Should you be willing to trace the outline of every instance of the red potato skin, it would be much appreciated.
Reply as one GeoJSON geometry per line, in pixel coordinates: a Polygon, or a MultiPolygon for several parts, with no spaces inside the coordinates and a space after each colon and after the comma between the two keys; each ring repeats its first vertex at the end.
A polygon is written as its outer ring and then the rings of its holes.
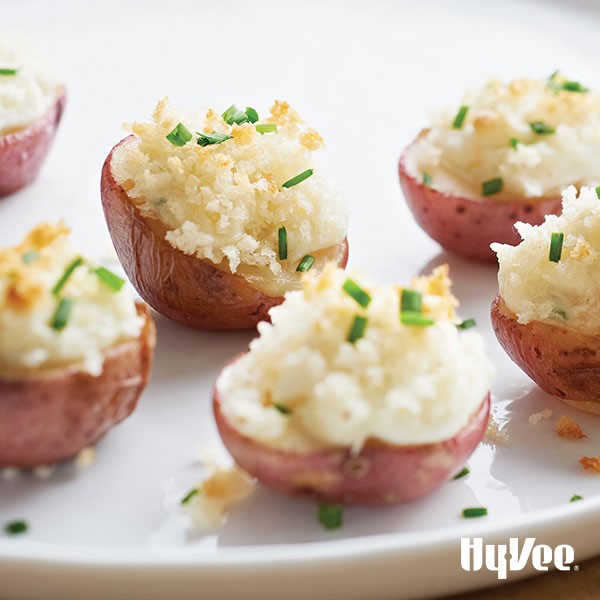
{"type": "Polygon", "coordinates": [[[243,435],[228,422],[222,411],[217,381],[214,391],[213,408],[217,426],[224,444],[238,465],[263,484],[287,495],[312,497],[325,502],[362,506],[388,506],[415,500],[430,493],[455,475],[483,438],[489,420],[490,400],[488,395],[463,429],[451,439],[440,443],[405,446],[396,446],[370,438],[358,454],[354,455],[348,447],[301,454],[275,449],[243,435]]]}
{"type": "Polygon", "coordinates": [[[119,343],[106,352],[102,374],[95,377],[75,366],[46,372],[19,379],[0,379],[0,467],[32,468],[57,462],[73,457],[81,450],[96,443],[113,427],[127,417],[133,411],[150,375],[156,336],[155,327],[148,308],[140,303],[137,308],[145,323],[139,337],[119,343]]]}
{"type": "Polygon", "coordinates": [[[511,312],[499,294],[491,304],[491,318],[494,331],[499,342],[509,356],[528,376],[546,392],[585,412],[600,415],[600,336],[583,333],[554,324],[538,321],[531,321],[526,324],[518,323],[516,315],[511,312]]]}
{"type": "MultiPolygon", "coordinates": [[[[134,137],[129,135],[112,149],[104,164],[101,177],[101,191],[104,213],[116,252],[128,277],[142,298],[159,313],[172,320],[187,326],[204,330],[233,330],[254,328],[259,321],[268,320],[268,310],[284,301],[282,296],[272,297],[255,288],[243,277],[217,268],[211,261],[186,254],[175,248],[165,239],[167,230],[160,220],[144,216],[114,177],[111,168],[112,157],[119,147],[134,137]]],[[[345,267],[348,257],[348,244],[344,239],[344,254],[338,266],[345,267]]]]}
{"type": "Polygon", "coordinates": [[[61,88],[54,104],[43,117],[31,125],[21,130],[0,137],[0,198],[17,191],[32,182],[37,176],[45,160],[54,140],[66,103],[66,89],[61,88]]]}
{"type": "Polygon", "coordinates": [[[399,175],[401,187],[407,203],[418,225],[434,240],[446,249],[466,258],[496,263],[496,256],[489,246],[493,241],[517,246],[521,240],[514,227],[515,222],[520,221],[536,225],[541,224],[546,214],[561,214],[561,198],[527,199],[513,199],[498,201],[492,197],[472,198],[449,194],[426,185],[409,174],[406,168],[407,157],[411,150],[412,144],[403,151],[399,164],[399,175]]]}

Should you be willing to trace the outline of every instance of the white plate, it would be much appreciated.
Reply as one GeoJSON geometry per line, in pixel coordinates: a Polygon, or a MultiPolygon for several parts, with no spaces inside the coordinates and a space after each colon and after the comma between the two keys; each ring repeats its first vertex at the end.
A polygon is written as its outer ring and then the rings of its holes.
{"type": "Polygon", "coordinates": [[[324,160],[332,178],[344,186],[351,204],[351,264],[366,267],[379,281],[402,281],[445,260],[449,261],[463,317],[476,317],[498,371],[493,408],[511,438],[505,449],[482,445],[469,462],[471,475],[414,504],[381,510],[347,509],[343,529],[328,533],[318,525],[312,501],[287,499],[261,488],[221,531],[201,539],[188,535],[168,492],[184,492],[203,476],[196,459],[200,446],[219,446],[210,408],[210,386],[224,363],[248,344],[250,333],[201,334],[158,319],[159,339],[153,379],[135,414],[98,445],[95,465],[81,473],[66,465],[44,483],[30,476],[0,482],[0,524],[21,517],[30,523],[30,532],[18,538],[0,538],[0,595],[15,598],[268,598],[316,596],[322,598],[392,598],[449,593],[496,582],[495,573],[461,571],[458,538],[480,534],[489,542],[528,535],[550,544],[573,544],[578,562],[600,550],[600,537],[588,533],[600,517],[599,478],[580,469],[578,456],[599,454],[600,421],[569,409],[540,391],[508,360],[491,334],[487,309],[495,291],[495,269],[444,255],[415,225],[402,200],[395,171],[399,153],[425,123],[434,107],[459,100],[463,89],[491,77],[544,76],[558,67],[585,84],[599,87],[597,34],[600,14],[591,3],[529,2],[271,2],[129,2],[106,0],[100,4],[31,1],[2,5],[2,28],[24,30],[46,48],[67,81],[69,98],[65,119],[49,161],[34,186],[0,203],[0,243],[14,242],[38,220],[64,217],[75,229],[84,251],[104,255],[108,239],[100,208],[98,184],[102,160],[122,134],[121,122],[146,118],[157,99],[167,94],[179,105],[224,107],[235,101],[265,111],[274,98],[288,99],[324,136],[328,145],[324,160]],[[527,417],[546,407],[578,419],[590,438],[577,443],[557,439],[550,420],[530,428],[527,417]],[[459,516],[463,506],[488,506],[489,517],[466,521],[459,516]],[[574,492],[586,499],[570,505],[574,492]]]}

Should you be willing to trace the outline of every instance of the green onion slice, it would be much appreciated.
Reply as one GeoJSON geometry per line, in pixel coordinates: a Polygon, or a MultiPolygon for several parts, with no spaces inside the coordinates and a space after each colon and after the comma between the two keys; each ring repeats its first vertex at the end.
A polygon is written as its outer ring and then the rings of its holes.
{"type": "Polygon", "coordinates": [[[17,73],[17,69],[11,68],[0,68],[0,76],[15,76],[17,73]]]}
{"type": "Polygon", "coordinates": [[[429,326],[434,324],[435,322],[433,319],[425,317],[419,312],[404,311],[406,312],[401,312],[400,319],[402,323],[406,325],[423,326],[429,326]]]}
{"type": "Polygon", "coordinates": [[[493,195],[502,191],[503,185],[503,181],[501,177],[497,177],[486,181],[482,183],[482,195],[485,196],[493,195]]]}
{"type": "Polygon", "coordinates": [[[475,319],[471,318],[467,319],[460,323],[456,325],[457,328],[463,330],[471,328],[476,326],[476,323],[475,319]]]}
{"type": "Polygon", "coordinates": [[[98,277],[100,281],[112,290],[116,292],[120,291],[125,283],[124,279],[107,269],[103,267],[98,267],[93,271],[98,277]]]}
{"type": "Polygon", "coordinates": [[[422,294],[418,291],[407,289],[402,289],[401,294],[401,299],[400,308],[401,312],[407,312],[422,313],[422,294]]]}
{"type": "Polygon", "coordinates": [[[54,286],[51,291],[53,295],[58,295],[61,290],[76,269],[78,267],[83,264],[83,260],[80,256],[72,260],[66,268],[63,274],[54,286]]]}
{"type": "Polygon", "coordinates": [[[250,107],[246,107],[245,113],[249,122],[253,124],[257,122],[259,120],[259,116],[257,112],[254,108],[250,107]]]}
{"type": "Polygon", "coordinates": [[[283,404],[279,403],[274,403],[273,405],[275,409],[281,413],[282,414],[287,416],[291,415],[292,411],[289,407],[283,404]]]}
{"type": "Polygon", "coordinates": [[[341,506],[332,504],[320,503],[318,505],[318,519],[325,529],[331,530],[336,529],[341,527],[343,523],[343,510],[341,506]]]}
{"type": "Polygon", "coordinates": [[[423,171],[422,176],[422,181],[424,185],[430,187],[432,183],[433,179],[431,175],[426,171],[423,171]]]}
{"type": "Polygon", "coordinates": [[[551,234],[551,240],[549,254],[549,260],[557,263],[559,262],[562,254],[562,249],[564,238],[564,234],[555,232],[551,234]]]}
{"type": "Polygon", "coordinates": [[[352,324],[347,337],[347,342],[353,343],[364,336],[368,320],[365,316],[356,315],[353,320],[352,324]]]}
{"type": "Polygon", "coordinates": [[[185,146],[192,138],[192,134],[182,123],[178,123],[174,129],[168,134],[167,133],[166,139],[173,145],[179,147],[185,146]]]}
{"type": "Polygon", "coordinates": [[[509,143],[511,147],[516,149],[519,143],[518,139],[516,138],[511,138],[509,143]]]}
{"type": "Polygon", "coordinates": [[[274,132],[277,132],[277,124],[275,123],[265,123],[263,124],[259,124],[255,125],[256,131],[262,134],[274,132]]]}
{"type": "Polygon", "coordinates": [[[200,493],[198,489],[197,488],[193,488],[181,499],[180,503],[181,505],[185,505],[194,497],[200,493]]]}
{"type": "Polygon", "coordinates": [[[598,198],[600,199],[600,186],[597,186],[595,189],[596,193],[598,198]]]}
{"type": "Polygon", "coordinates": [[[578,501],[583,499],[583,497],[577,494],[573,494],[569,501],[571,502],[578,501]]]}
{"type": "Polygon", "coordinates": [[[288,250],[287,231],[284,225],[278,229],[278,252],[279,260],[286,260],[288,257],[288,250]]]}
{"type": "Polygon", "coordinates": [[[308,272],[313,266],[316,260],[313,256],[309,255],[305,255],[301,260],[298,265],[296,269],[297,272],[308,272]]]}
{"type": "Polygon", "coordinates": [[[546,135],[555,133],[555,128],[541,121],[534,121],[529,124],[532,131],[537,134],[542,135],[546,135]]]}
{"type": "Polygon", "coordinates": [[[577,93],[586,93],[590,90],[582,85],[582,84],[576,81],[566,81],[560,84],[561,89],[567,91],[577,93]]]}
{"type": "Polygon", "coordinates": [[[51,319],[50,324],[51,327],[56,330],[59,331],[65,328],[67,324],[74,302],[71,298],[61,298],[55,311],[51,319]]]}
{"type": "Polygon", "coordinates": [[[453,480],[457,480],[462,478],[466,476],[470,473],[470,469],[466,467],[463,467],[453,478],[453,480]]]}
{"type": "Polygon", "coordinates": [[[369,305],[372,299],[370,295],[364,290],[354,281],[348,278],[343,285],[342,289],[350,296],[360,305],[365,308],[369,305]]]}
{"type": "Polygon", "coordinates": [[[28,525],[26,521],[20,520],[10,522],[5,525],[4,530],[7,535],[18,535],[23,533],[28,530],[28,525]]]}
{"type": "Polygon", "coordinates": [[[39,255],[38,252],[34,251],[30,251],[24,254],[23,254],[21,258],[23,263],[28,264],[32,263],[33,262],[37,259],[39,255]]]}
{"type": "Polygon", "coordinates": [[[221,143],[227,140],[232,139],[233,136],[216,132],[212,132],[211,134],[207,134],[196,132],[197,136],[197,144],[203,147],[211,145],[216,145],[221,143]]]}
{"type": "Polygon", "coordinates": [[[243,123],[247,121],[247,116],[245,112],[239,109],[234,105],[232,105],[224,111],[221,115],[224,121],[230,125],[243,123]]]}
{"type": "Polygon", "coordinates": [[[314,171],[313,169],[307,169],[289,180],[282,184],[282,187],[286,188],[290,188],[302,182],[312,176],[314,171]]]}
{"type": "Polygon", "coordinates": [[[463,104],[459,109],[453,122],[453,128],[457,129],[461,129],[467,114],[469,107],[463,104]]]}
{"type": "Polygon", "coordinates": [[[471,508],[467,508],[463,509],[462,514],[463,518],[470,518],[486,516],[488,513],[487,508],[481,507],[475,507],[471,508]]]}

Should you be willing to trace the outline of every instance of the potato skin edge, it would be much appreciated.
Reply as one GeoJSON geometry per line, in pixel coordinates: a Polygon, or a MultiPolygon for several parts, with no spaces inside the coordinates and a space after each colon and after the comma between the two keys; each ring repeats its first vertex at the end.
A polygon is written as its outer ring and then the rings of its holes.
{"type": "Polygon", "coordinates": [[[516,220],[537,225],[542,223],[546,214],[561,214],[561,198],[527,199],[514,199],[494,201],[493,196],[486,198],[472,198],[445,193],[428,186],[408,173],[406,167],[407,157],[413,146],[426,131],[425,129],[415,141],[404,150],[399,160],[398,169],[400,184],[407,204],[419,226],[434,240],[447,250],[469,259],[487,262],[496,262],[496,256],[489,246],[493,242],[517,245],[521,240],[514,227],[516,220]]]}
{"type": "MultiPolygon", "coordinates": [[[[284,301],[282,296],[272,297],[256,289],[243,277],[217,268],[211,261],[186,254],[175,248],[165,239],[167,229],[159,220],[143,216],[112,174],[111,163],[113,155],[120,145],[134,138],[130,135],[112,149],[103,166],[101,180],[101,191],[104,213],[116,252],[128,277],[142,298],[160,314],[183,325],[204,330],[231,330],[255,328],[258,322],[269,319],[268,310],[284,301]]],[[[343,267],[347,264],[348,246],[344,239],[345,250],[343,259],[339,266],[343,267]]]]}
{"type": "Polygon", "coordinates": [[[561,326],[539,321],[531,321],[526,324],[518,323],[517,318],[506,305],[499,293],[491,304],[491,318],[494,332],[500,344],[515,363],[538,385],[546,392],[585,412],[600,415],[600,336],[583,333],[561,326]]]}
{"type": "Polygon", "coordinates": [[[73,457],[81,450],[96,443],[113,427],[131,414],[150,377],[156,334],[155,326],[147,306],[137,302],[137,313],[144,318],[144,324],[139,336],[117,344],[106,351],[103,372],[96,378],[75,365],[14,379],[0,379],[0,467],[31,468],[50,464],[73,457]]]}
{"type": "Polygon", "coordinates": [[[404,446],[395,446],[376,439],[369,439],[357,455],[348,448],[338,448],[302,454],[275,449],[242,434],[229,423],[221,410],[217,379],[213,394],[213,410],[217,427],[224,444],[238,465],[265,485],[288,495],[312,497],[320,501],[351,505],[376,507],[393,505],[415,500],[430,493],[454,476],[460,469],[482,439],[488,424],[490,405],[489,394],[471,417],[467,425],[451,439],[438,443],[404,446]]]}

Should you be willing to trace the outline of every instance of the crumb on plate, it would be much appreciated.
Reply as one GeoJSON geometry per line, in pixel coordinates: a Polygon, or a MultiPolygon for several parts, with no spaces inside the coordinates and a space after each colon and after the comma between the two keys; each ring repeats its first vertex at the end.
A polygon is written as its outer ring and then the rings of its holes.
{"type": "Polygon", "coordinates": [[[562,415],[555,424],[555,431],[558,437],[570,439],[585,439],[588,437],[581,429],[580,425],[565,415],[562,415]]]}
{"type": "Polygon", "coordinates": [[[528,419],[529,425],[536,425],[542,420],[546,420],[551,418],[552,414],[552,409],[546,408],[541,411],[536,413],[531,414],[528,419]]]}
{"type": "Polygon", "coordinates": [[[592,470],[600,474],[600,456],[586,457],[588,456],[581,456],[579,462],[585,470],[592,470]]]}

